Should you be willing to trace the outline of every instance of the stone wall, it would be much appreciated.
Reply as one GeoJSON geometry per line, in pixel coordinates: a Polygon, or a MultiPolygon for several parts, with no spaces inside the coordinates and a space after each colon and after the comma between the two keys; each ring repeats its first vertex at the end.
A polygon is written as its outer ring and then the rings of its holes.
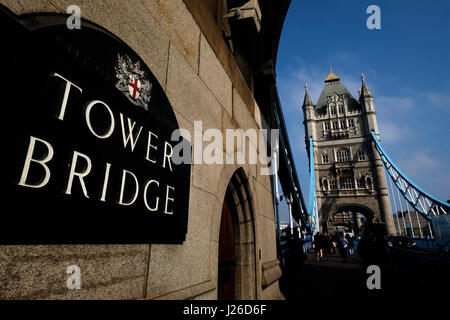
{"type": "MultiPolygon", "coordinates": [[[[247,178],[253,206],[254,249],[248,259],[256,262],[250,266],[255,269],[256,280],[244,284],[249,298],[264,299],[282,298],[278,285],[280,272],[276,258],[275,226],[270,177],[259,175],[259,165],[192,165],[188,230],[186,241],[181,245],[74,245],[0,246],[0,299],[217,299],[218,243],[222,206],[229,181],[237,169],[242,168],[247,178]],[[66,268],[70,265],[78,265],[81,269],[81,290],[68,290],[66,286],[66,268]]],[[[204,129],[215,128],[224,131],[230,128],[260,128],[259,109],[254,100],[245,103],[191,14],[182,0],[110,0],[106,1],[88,0],[79,0],[77,4],[81,9],[82,18],[99,25],[114,34],[128,44],[144,61],[158,79],[174,109],[180,128],[186,128],[194,136],[194,121],[202,120],[204,129]]],[[[0,0],[2,4],[18,16],[35,13],[63,13],[74,1],[60,0],[40,0],[28,1],[0,0]]]]}

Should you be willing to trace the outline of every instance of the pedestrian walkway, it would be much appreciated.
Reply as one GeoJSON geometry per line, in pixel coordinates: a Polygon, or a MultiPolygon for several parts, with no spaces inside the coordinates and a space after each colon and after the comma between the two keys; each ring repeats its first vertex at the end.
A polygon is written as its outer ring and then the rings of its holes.
{"type": "Polygon", "coordinates": [[[305,261],[296,269],[298,273],[294,276],[288,272],[284,273],[280,282],[283,292],[288,300],[296,303],[301,300],[319,300],[356,301],[376,299],[381,300],[401,300],[408,299],[413,295],[427,293],[439,299],[446,299],[450,298],[448,270],[450,265],[449,257],[442,255],[435,255],[425,254],[421,251],[398,248],[390,248],[388,262],[381,271],[379,281],[381,289],[368,290],[367,279],[373,275],[362,268],[359,257],[348,257],[346,261],[338,254],[324,254],[324,261],[316,262],[316,253],[309,253],[305,261]]]}
{"type": "Polygon", "coordinates": [[[317,262],[316,257],[314,253],[310,253],[304,264],[300,283],[301,287],[298,293],[299,297],[315,299],[320,298],[332,299],[333,298],[361,297],[365,290],[362,286],[362,273],[359,258],[355,257],[349,257],[346,262],[337,254],[324,254],[324,262],[317,262]]]}

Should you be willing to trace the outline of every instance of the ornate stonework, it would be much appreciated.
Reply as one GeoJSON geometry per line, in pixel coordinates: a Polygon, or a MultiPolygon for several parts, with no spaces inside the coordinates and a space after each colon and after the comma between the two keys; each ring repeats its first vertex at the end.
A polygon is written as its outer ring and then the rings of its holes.
{"type": "Polygon", "coordinates": [[[360,96],[357,101],[340,82],[340,78],[331,71],[330,75],[326,78],[324,87],[316,105],[312,103],[307,90],[303,106],[305,131],[305,139],[313,138],[313,144],[315,161],[317,205],[321,230],[336,231],[336,227],[353,224],[355,230],[362,224],[383,224],[387,233],[393,234],[393,227],[384,173],[381,161],[373,145],[370,135],[371,130],[378,134],[375,109],[372,96],[365,83],[365,77],[362,78],[362,87],[360,96]]]}

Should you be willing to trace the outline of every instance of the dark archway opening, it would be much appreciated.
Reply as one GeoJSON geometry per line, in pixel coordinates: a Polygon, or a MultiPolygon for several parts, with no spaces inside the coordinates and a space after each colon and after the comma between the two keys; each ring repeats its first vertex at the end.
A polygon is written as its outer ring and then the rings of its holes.
{"type": "Polygon", "coordinates": [[[323,229],[331,233],[335,233],[339,234],[343,232],[348,232],[352,233],[357,236],[361,234],[366,228],[373,225],[374,221],[374,216],[373,212],[369,209],[365,207],[357,205],[350,205],[346,206],[342,206],[338,208],[331,214],[329,216],[323,229]]]}
{"type": "Polygon", "coordinates": [[[227,189],[223,204],[219,236],[218,271],[218,300],[249,300],[256,299],[257,293],[256,264],[255,231],[253,213],[253,209],[250,190],[246,176],[242,169],[238,169],[231,179],[227,189]]]}
{"type": "Polygon", "coordinates": [[[234,300],[235,284],[234,286],[235,278],[235,249],[234,226],[231,207],[230,195],[228,191],[223,204],[221,221],[220,226],[219,241],[218,286],[218,300],[234,300]]]}

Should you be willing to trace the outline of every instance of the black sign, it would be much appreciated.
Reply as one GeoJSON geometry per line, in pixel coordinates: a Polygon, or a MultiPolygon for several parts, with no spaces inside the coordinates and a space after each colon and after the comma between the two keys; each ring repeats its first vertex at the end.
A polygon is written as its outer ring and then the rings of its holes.
{"type": "MultiPolygon", "coordinates": [[[[2,156],[0,239],[1,244],[32,243],[183,243],[187,230],[190,181],[190,164],[174,164],[174,148],[179,142],[171,140],[172,134],[179,127],[171,106],[160,84],[141,58],[123,42],[111,34],[92,24],[83,23],[81,30],[68,30],[65,17],[59,16],[38,16],[19,20],[0,8],[1,60],[2,83],[0,89],[2,156]]],[[[183,141],[189,147],[181,150],[190,150],[190,143],[183,141]]]]}

